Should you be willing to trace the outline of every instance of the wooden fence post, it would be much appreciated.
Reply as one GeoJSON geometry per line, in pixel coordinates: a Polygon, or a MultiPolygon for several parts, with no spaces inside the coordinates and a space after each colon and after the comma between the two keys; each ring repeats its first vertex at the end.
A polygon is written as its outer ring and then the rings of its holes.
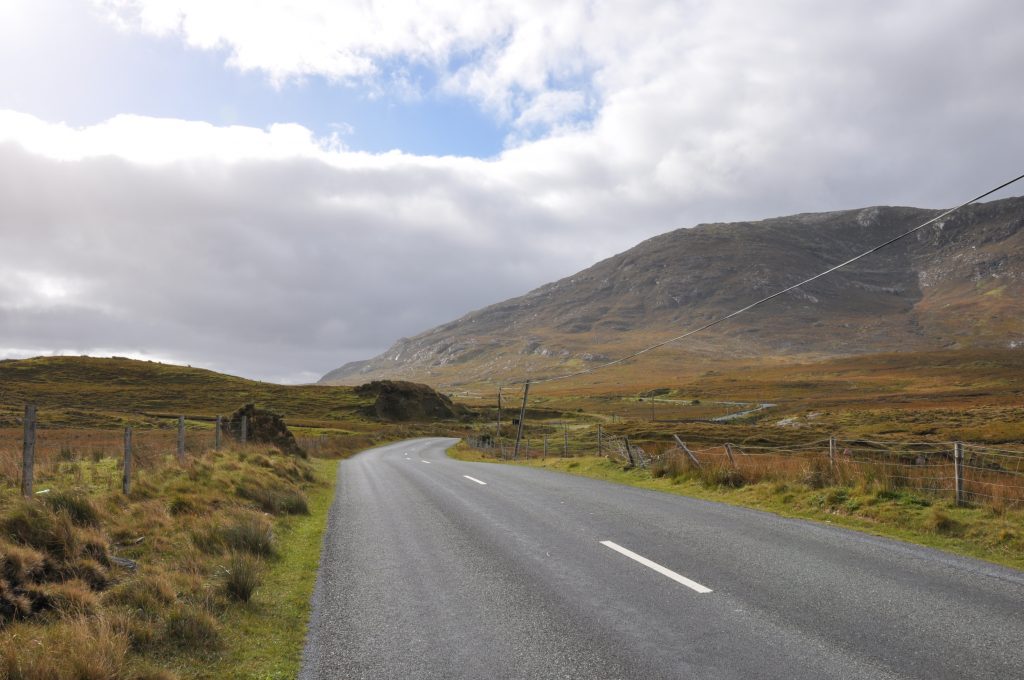
{"type": "Polygon", "coordinates": [[[598,454],[599,456],[603,455],[603,447],[602,430],[602,426],[598,423],[597,430],[597,436],[598,454]]]}
{"type": "Polygon", "coordinates": [[[673,437],[679,446],[687,455],[691,461],[696,467],[701,468],[702,466],[700,462],[695,455],[687,446],[677,435],[673,434],[673,437]]]}
{"type": "Polygon", "coordinates": [[[563,457],[568,457],[568,439],[567,424],[563,419],[563,433],[564,437],[563,446],[563,457]]]}
{"type": "Polygon", "coordinates": [[[956,506],[961,506],[965,505],[964,490],[964,446],[962,442],[956,442],[954,445],[954,461],[955,483],[956,506]]]}
{"type": "Polygon", "coordinates": [[[833,436],[829,438],[829,448],[828,453],[830,465],[830,469],[834,471],[835,467],[835,456],[836,452],[837,442],[836,438],[833,436]]]}
{"type": "Polygon", "coordinates": [[[519,448],[524,426],[528,395],[530,384],[531,381],[527,380],[524,387],[523,401],[522,403],[515,445],[513,456],[514,459],[518,459],[519,448]]]}
{"type": "Polygon", "coordinates": [[[624,436],[625,447],[626,449],[629,467],[635,467],[634,459],[631,447],[629,441],[628,436],[624,436]]]}
{"type": "Polygon", "coordinates": [[[126,426],[124,433],[124,457],[122,487],[122,491],[126,496],[130,493],[132,474],[132,426],[126,426]]]}
{"type": "Polygon", "coordinates": [[[247,432],[248,422],[247,415],[242,415],[240,423],[240,440],[242,445],[245,445],[247,442],[247,432]]]}
{"type": "Polygon", "coordinates": [[[33,497],[34,469],[36,434],[36,405],[26,405],[25,410],[24,423],[23,451],[22,492],[24,497],[29,498],[33,497]]]}
{"type": "Polygon", "coordinates": [[[215,450],[220,450],[221,446],[222,426],[222,416],[217,414],[215,425],[215,450]]]}
{"type": "Polygon", "coordinates": [[[725,449],[730,462],[733,468],[736,469],[737,467],[733,452],[732,446],[729,442],[725,444],[725,449]]]}
{"type": "Polygon", "coordinates": [[[184,416],[179,416],[178,421],[177,446],[177,456],[180,464],[184,464],[185,460],[185,421],[184,416]]]}
{"type": "Polygon", "coordinates": [[[548,451],[548,435],[545,434],[543,440],[543,452],[542,457],[546,459],[546,458],[548,451]]]}
{"type": "Polygon", "coordinates": [[[497,396],[497,405],[496,428],[496,436],[499,452],[499,456],[504,459],[504,451],[501,436],[501,424],[502,402],[501,388],[499,386],[497,396]]]}

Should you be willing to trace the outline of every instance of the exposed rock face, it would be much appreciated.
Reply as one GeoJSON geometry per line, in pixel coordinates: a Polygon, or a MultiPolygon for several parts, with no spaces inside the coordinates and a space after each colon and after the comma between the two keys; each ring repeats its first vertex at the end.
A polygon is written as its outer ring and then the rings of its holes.
{"type": "Polygon", "coordinates": [[[268,410],[256,408],[253,404],[246,404],[231,415],[223,425],[223,432],[237,441],[241,440],[241,423],[243,415],[247,417],[246,431],[248,443],[266,443],[274,446],[284,453],[306,458],[307,454],[297,443],[293,435],[279,415],[268,410]]]}
{"type": "Polygon", "coordinates": [[[371,382],[355,388],[358,395],[366,397],[376,396],[376,400],[372,408],[373,415],[383,420],[396,421],[422,421],[457,418],[466,415],[466,408],[456,405],[446,396],[437,392],[427,385],[409,382],[384,380],[371,382]]]}
{"type": "MultiPolygon", "coordinates": [[[[755,222],[704,225],[663,234],[567,278],[475,312],[411,338],[402,339],[381,356],[331,372],[325,381],[350,384],[371,378],[397,377],[438,382],[527,375],[532,371],[585,367],[694,328],[829,268],[924,222],[942,211],[895,207],[876,207],[858,210],[798,215],[755,222]]],[[[685,347],[667,349],[711,356],[830,355],[945,348],[1024,346],[1024,198],[1014,198],[973,205],[846,268],[688,340],[685,347]]]]}

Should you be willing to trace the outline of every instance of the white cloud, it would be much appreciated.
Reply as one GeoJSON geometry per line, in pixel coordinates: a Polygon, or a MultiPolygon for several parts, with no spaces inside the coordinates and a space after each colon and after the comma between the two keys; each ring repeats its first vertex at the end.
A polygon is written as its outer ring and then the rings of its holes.
{"type": "Polygon", "coordinates": [[[0,286],[0,344],[13,347],[108,347],[114,335],[135,350],[164,355],[210,358],[215,367],[252,375],[297,375],[377,353],[393,340],[576,270],[653,234],[683,225],[878,204],[949,205],[1019,171],[1023,44],[1017,36],[1024,8],[1001,2],[757,2],[304,3],[301,11],[274,4],[201,1],[107,0],[102,4],[131,30],[178,36],[197,49],[226,49],[234,66],[264,71],[274,80],[320,75],[353,83],[402,81],[404,64],[436,68],[443,92],[472,97],[511,123],[516,143],[492,160],[351,152],[336,134],[323,140],[294,123],[264,129],[125,115],[81,129],[15,112],[0,112],[0,269],[74,282],[67,298],[26,294],[27,284],[0,286]],[[582,111],[593,116],[588,125],[573,124],[582,111]]]}

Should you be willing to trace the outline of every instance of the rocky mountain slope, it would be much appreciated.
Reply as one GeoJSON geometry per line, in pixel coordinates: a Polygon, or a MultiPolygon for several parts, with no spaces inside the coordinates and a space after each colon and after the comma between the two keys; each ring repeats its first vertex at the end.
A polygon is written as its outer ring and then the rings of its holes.
{"type": "MultiPolygon", "coordinates": [[[[323,376],[324,383],[355,384],[382,378],[398,378],[440,384],[525,375],[585,367],[698,326],[843,261],[934,216],[940,211],[900,207],[874,207],[866,209],[790,216],[755,222],[702,225],[657,236],[572,276],[395,343],[388,351],[370,360],[351,363],[323,376]]],[[[1024,347],[1024,197],[974,205],[838,272],[666,350],[684,356],[727,357],[774,356],[819,356],[964,347],[1024,347]]]]}

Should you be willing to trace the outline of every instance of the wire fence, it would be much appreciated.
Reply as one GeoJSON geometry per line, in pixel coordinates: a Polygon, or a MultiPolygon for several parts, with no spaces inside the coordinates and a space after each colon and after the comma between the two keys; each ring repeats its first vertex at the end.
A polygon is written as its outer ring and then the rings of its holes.
{"type": "Polygon", "coordinates": [[[563,426],[543,435],[524,436],[517,452],[512,442],[489,434],[470,438],[467,443],[496,457],[527,460],[548,457],[569,457],[579,455],[600,455],[630,467],[649,468],[655,476],[695,476],[711,482],[735,486],[763,481],[795,481],[814,487],[860,485],[891,493],[906,491],[937,498],[949,498],[962,505],[1024,506],[1024,451],[961,442],[906,442],[835,438],[784,446],[725,443],[690,447],[677,437],[672,444],[645,442],[643,447],[623,436],[610,436],[599,428],[573,429],[563,426]]]}
{"type": "MultiPolygon", "coordinates": [[[[133,481],[140,481],[150,472],[169,465],[185,463],[188,459],[196,459],[223,446],[246,446],[246,416],[241,417],[241,432],[232,432],[221,418],[190,420],[168,417],[146,427],[105,428],[99,427],[40,427],[33,409],[27,408],[22,428],[0,428],[0,486],[15,487],[20,482],[23,495],[48,493],[50,489],[36,487],[54,483],[113,489],[119,486],[127,493],[133,481]]],[[[349,441],[352,437],[333,437],[326,434],[296,436],[296,442],[302,450],[313,455],[335,453],[349,445],[368,446],[373,442],[349,441]]]]}

